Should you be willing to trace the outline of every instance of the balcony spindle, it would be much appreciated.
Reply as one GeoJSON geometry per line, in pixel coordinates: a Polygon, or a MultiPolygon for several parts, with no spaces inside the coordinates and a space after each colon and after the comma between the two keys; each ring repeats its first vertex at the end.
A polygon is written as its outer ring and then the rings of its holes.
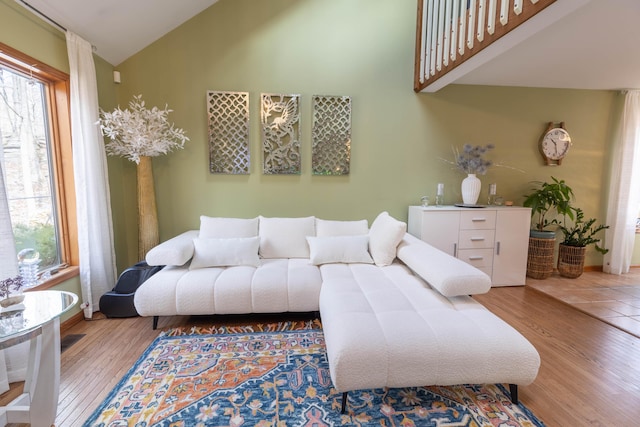
{"type": "Polygon", "coordinates": [[[487,23],[487,30],[488,34],[493,35],[495,31],[496,14],[497,0],[489,0],[488,12],[487,23]]]}
{"type": "Polygon", "coordinates": [[[429,0],[429,9],[430,13],[428,21],[430,25],[427,30],[429,33],[429,65],[429,75],[431,76],[435,75],[436,65],[436,54],[437,32],[437,28],[435,16],[436,12],[436,6],[437,0],[429,0]]]}
{"type": "Polygon", "coordinates": [[[477,39],[480,43],[484,40],[485,28],[484,29],[485,23],[485,0],[479,0],[478,7],[478,16],[477,35],[477,39]]]}
{"type": "Polygon", "coordinates": [[[444,4],[445,0],[440,0],[440,2],[436,1],[437,8],[439,13],[438,14],[437,35],[436,68],[437,71],[441,71],[442,67],[443,48],[444,36],[444,18],[445,6],[444,4]]]}
{"type": "Polygon", "coordinates": [[[457,51],[458,29],[458,23],[460,19],[460,5],[459,0],[454,0],[453,4],[451,34],[450,57],[451,61],[455,61],[457,57],[457,51]]]}
{"type": "Polygon", "coordinates": [[[466,0],[460,0],[461,4],[460,13],[459,38],[458,43],[458,52],[461,56],[464,55],[465,49],[465,35],[467,23],[466,22],[466,0]]]}
{"type": "Polygon", "coordinates": [[[445,10],[445,20],[444,33],[443,56],[443,63],[445,67],[449,65],[449,54],[451,34],[452,10],[452,4],[454,0],[445,0],[446,5],[445,10]]]}
{"type": "Polygon", "coordinates": [[[467,46],[469,49],[473,49],[474,43],[475,26],[476,6],[477,0],[470,0],[470,3],[468,11],[468,23],[467,42],[467,46]]]}
{"type": "Polygon", "coordinates": [[[516,15],[520,15],[522,13],[523,9],[523,1],[521,0],[514,0],[514,11],[516,15]]]}
{"type": "Polygon", "coordinates": [[[504,26],[508,25],[509,11],[509,0],[501,0],[501,2],[500,23],[504,26]]]}

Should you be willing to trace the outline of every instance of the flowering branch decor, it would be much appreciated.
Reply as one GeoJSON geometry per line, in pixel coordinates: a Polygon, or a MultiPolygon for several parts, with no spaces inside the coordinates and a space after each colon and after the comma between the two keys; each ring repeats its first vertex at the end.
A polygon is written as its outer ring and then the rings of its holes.
{"type": "Polygon", "coordinates": [[[122,110],[118,107],[113,112],[106,112],[101,109],[99,123],[101,131],[110,141],[105,143],[105,148],[108,155],[122,156],[138,164],[143,156],[153,157],[166,154],[177,148],[183,148],[185,142],[189,140],[183,129],[175,128],[173,124],[168,122],[167,117],[171,111],[166,104],[164,109],[155,108],[147,109],[141,95],[136,95],[129,103],[129,109],[122,110]]]}
{"type": "Polygon", "coordinates": [[[8,278],[0,281],[0,298],[8,298],[12,290],[17,291],[21,289],[23,285],[23,281],[21,276],[17,276],[14,278],[8,278]]]}
{"type": "Polygon", "coordinates": [[[466,174],[478,174],[483,175],[487,172],[489,167],[493,165],[492,161],[488,160],[483,157],[488,151],[494,148],[494,144],[488,144],[484,146],[479,145],[473,146],[469,144],[464,144],[462,152],[459,152],[457,148],[454,149],[455,161],[454,163],[457,169],[466,174]]]}

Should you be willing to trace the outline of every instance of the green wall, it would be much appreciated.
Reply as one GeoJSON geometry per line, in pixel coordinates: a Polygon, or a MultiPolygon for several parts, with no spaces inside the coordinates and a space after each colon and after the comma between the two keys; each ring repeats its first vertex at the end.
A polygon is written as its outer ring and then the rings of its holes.
{"type": "MultiPolygon", "coordinates": [[[[373,220],[382,209],[401,219],[406,219],[408,205],[417,204],[422,195],[434,196],[436,183],[445,182],[447,204],[461,201],[459,186],[463,177],[441,159],[452,159],[452,147],[468,143],[497,145],[490,158],[509,167],[494,167],[483,178],[483,198],[489,183],[496,182],[499,194],[519,205],[532,180],[548,180],[551,175],[567,180],[576,192],[576,203],[589,215],[604,219],[604,185],[614,92],[470,86],[452,85],[434,94],[416,94],[412,90],[416,3],[387,0],[271,0],[265,3],[252,0],[222,0],[118,66],[122,79],[117,98],[123,107],[134,94],[142,94],[150,105],[169,105],[174,111],[170,118],[192,138],[185,149],[153,160],[162,240],[199,225],[199,215],[252,217],[256,215],[275,216],[315,215],[324,218],[373,220]],[[250,92],[252,173],[247,176],[212,175],[208,171],[207,125],[205,100],[207,90],[246,91],[250,92]],[[301,176],[266,176],[261,173],[259,97],[261,92],[301,94],[302,164],[301,176]],[[311,96],[317,94],[352,96],[352,155],[350,176],[341,177],[312,176],[310,172],[311,96]],[[561,167],[544,166],[536,145],[548,121],[565,121],[575,143],[561,167]]],[[[122,169],[132,181],[121,194],[130,216],[135,215],[134,165],[124,163],[122,169]]],[[[135,223],[128,222],[117,232],[135,237],[135,223]]],[[[602,265],[602,256],[590,250],[587,265],[602,265]]],[[[129,262],[134,262],[135,241],[128,242],[129,262]]]]}

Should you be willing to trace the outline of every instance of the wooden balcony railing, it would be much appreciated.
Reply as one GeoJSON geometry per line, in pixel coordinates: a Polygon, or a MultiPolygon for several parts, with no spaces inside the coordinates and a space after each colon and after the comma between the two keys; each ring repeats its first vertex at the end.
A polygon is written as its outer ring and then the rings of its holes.
{"type": "Polygon", "coordinates": [[[555,2],[557,0],[418,0],[415,64],[414,89],[417,92],[428,90],[430,85],[469,59],[555,2]]]}

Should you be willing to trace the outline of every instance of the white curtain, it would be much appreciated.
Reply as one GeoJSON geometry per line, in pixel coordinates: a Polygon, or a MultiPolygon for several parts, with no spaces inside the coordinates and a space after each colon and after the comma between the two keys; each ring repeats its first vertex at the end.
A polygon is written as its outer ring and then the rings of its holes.
{"type": "Polygon", "coordinates": [[[606,223],[610,226],[605,235],[605,241],[609,251],[604,258],[603,271],[613,274],[620,274],[629,272],[635,239],[635,226],[640,204],[640,90],[635,90],[626,92],[624,105],[618,135],[618,139],[615,143],[611,173],[606,223]]]}
{"type": "Polygon", "coordinates": [[[91,44],[68,30],[66,36],[70,70],[71,98],[70,102],[73,150],[73,161],[76,192],[80,277],[85,318],[90,318],[94,312],[99,310],[99,298],[115,285],[116,273],[111,209],[106,156],[102,136],[97,124],[99,117],[96,76],[91,44]]]}
{"type": "MultiPolygon", "coordinates": [[[[0,255],[0,280],[17,276],[18,272],[15,244],[6,191],[3,164],[3,147],[0,143],[0,255]]],[[[24,343],[17,346],[12,347],[4,351],[0,349],[0,393],[7,391],[11,382],[24,380],[26,376],[28,348],[28,343],[24,343]]]]}

